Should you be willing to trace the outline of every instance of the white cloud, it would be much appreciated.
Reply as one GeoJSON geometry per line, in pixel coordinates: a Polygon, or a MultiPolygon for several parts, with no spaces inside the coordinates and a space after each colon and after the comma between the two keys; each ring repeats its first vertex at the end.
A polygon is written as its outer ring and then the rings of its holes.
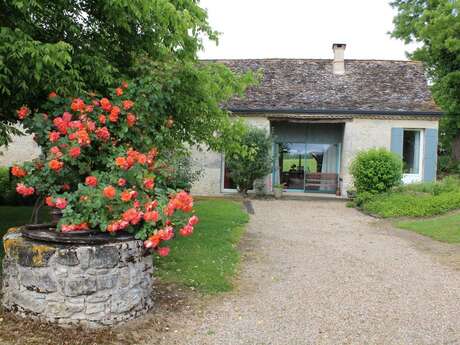
{"type": "Polygon", "coordinates": [[[210,23],[212,27],[222,33],[218,47],[213,42],[206,42],[205,51],[200,53],[200,58],[332,58],[332,43],[347,43],[346,58],[367,59],[406,59],[405,52],[414,50],[415,45],[405,45],[401,41],[391,38],[388,33],[393,27],[392,20],[395,13],[386,0],[201,0],[201,6],[208,9],[210,23]]]}

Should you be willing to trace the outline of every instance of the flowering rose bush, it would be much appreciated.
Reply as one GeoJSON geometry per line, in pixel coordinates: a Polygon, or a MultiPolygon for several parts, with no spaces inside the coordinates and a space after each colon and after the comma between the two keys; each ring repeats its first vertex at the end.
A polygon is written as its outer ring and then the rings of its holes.
{"type": "MultiPolygon", "coordinates": [[[[50,93],[47,112],[33,112],[24,106],[17,111],[17,115],[29,132],[34,134],[34,140],[42,147],[42,155],[34,161],[12,168],[12,174],[20,179],[16,191],[25,197],[35,194],[41,196],[47,206],[62,209],[63,215],[57,226],[58,230],[64,232],[92,229],[113,233],[123,230],[135,234],[136,238],[144,240],[145,247],[153,249],[161,256],[168,255],[170,249],[162,245],[164,241],[172,239],[176,230],[183,236],[190,236],[199,219],[195,216],[188,217],[184,215],[193,211],[193,200],[187,192],[169,190],[165,185],[167,165],[159,159],[159,153],[156,147],[151,147],[152,140],[142,136],[143,128],[148,125],[143,116],[136,116],[136,103],[126,97],[128,85],[124,83],[114,91],[113,98],[98,98],[92,94],[72,99],[60,97],[54,92],[50,93]]],[[[163,127],[168,128],[169,123],[165,123],[163,127]]]]}

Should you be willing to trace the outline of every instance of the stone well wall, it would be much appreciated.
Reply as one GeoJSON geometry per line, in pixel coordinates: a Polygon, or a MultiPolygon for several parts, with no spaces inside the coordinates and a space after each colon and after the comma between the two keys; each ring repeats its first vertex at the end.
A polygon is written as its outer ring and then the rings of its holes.
{"type": "Polygon", "coordinates": [[[5,256],[3,262],[3,304],[5,308],[22,316],[68,325],[81,325],[85,327],[96,327],[112,325],[135,318],[147,312],[152,307],[152,281],[153,263],[150,255],[143,256],[143,242],[134,240],[97,245],[74,246],[52,244],[33,241],[23,238],[19,230],[10,230],[4,237],[5,256]]]}

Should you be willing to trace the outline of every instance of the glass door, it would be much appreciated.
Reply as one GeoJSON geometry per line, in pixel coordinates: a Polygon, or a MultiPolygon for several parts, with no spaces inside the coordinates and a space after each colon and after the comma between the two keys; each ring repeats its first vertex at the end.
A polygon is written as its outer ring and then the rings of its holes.
{"type": "Polygon", "coordinates": [[[305,168],[306,148],[305,143],[278,143],[275,147],[275,176],[274,180],[275,184],[279,183],[284,184],[286,190],[297,191],[304,191],[305,168]]]}
{"type": "Polygon", "coordinates": [[[320,144],[308,143],[306,146],[306,161],[305,184],[305,192],[336,193],[338,186],[338,182],[340,166],[340,144],[320,144]]]}

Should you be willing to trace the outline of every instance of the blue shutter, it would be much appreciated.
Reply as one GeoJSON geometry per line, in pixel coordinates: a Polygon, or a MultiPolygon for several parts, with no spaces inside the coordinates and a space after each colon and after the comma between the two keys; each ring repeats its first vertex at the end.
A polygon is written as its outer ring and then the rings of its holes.
{"type": "Polygon", "coordinates": [[[391,151],[397,154],[402,158],[403,150],[403,141],[404,129],[402,128],[392,128],[391,131],[391,151]]]}
{"type": "Polygon", "coordinates": [[[437,158],[438,136],[438,129],[425,129],[425,147],[423,161],[423,181],[436,181],[437,163],[437,158]]]}

